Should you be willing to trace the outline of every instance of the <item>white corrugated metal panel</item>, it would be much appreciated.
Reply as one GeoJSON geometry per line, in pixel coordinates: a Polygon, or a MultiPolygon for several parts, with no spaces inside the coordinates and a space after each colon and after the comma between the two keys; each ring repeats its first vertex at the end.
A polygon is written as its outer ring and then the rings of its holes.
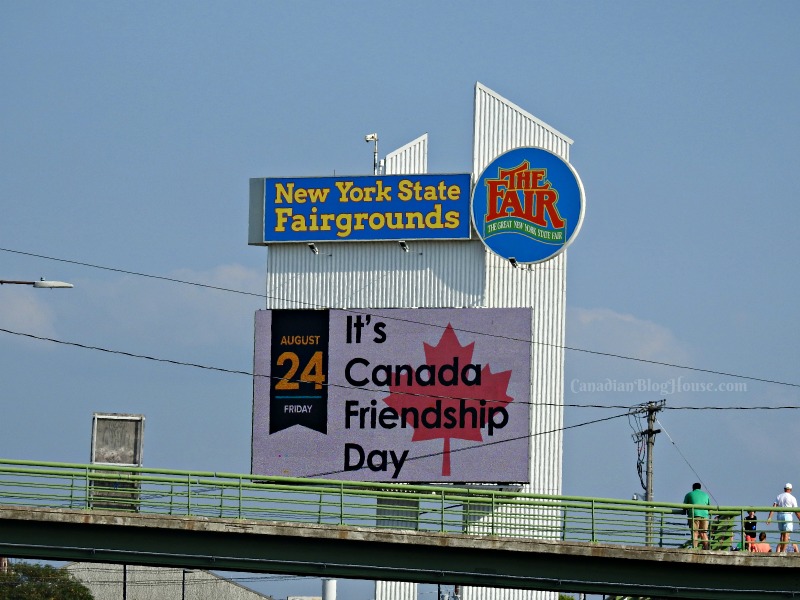
{"type": "Polygon", "coordinates": [[[443,242],[410,240],[407,253],[395,242],[316,243],[319,253],[315,254],[304,244],[271,245],[268,250],[267,308],[444,307],[461,307],[480,306],[484,296],[483,245],[480,241],[443,242]]]}
{"type": "Polygon", "coordinates": [[[428,134],[426,133],[402,147],[388,154],[384,161],[384,172],[389,175],[400,174],[422,174],[427,173],[427,156],[428,134]]]}
{"type": "Polygon", "coordinates": [[[385,527],[409,529],[419,529],[420,509],[418,499],[409,500],[397,498],[388,498],[378,497],[376,504],[376,523],[378,527],[385,527]]]}
{"type": "MultiPolygon", "coordinates": [[[[484,258],[486,278],[484,305],[490,307],[533,306],[532,340],[531,475],[531,483],[522,489],[526,492],[557,494],[561,492],[562,438],[561,429],[563,422],[564,331],[566,298],[566,252],[544,263],[516,268],[504,259],[486,250],[484,258]]],[[[475,90],[475,107],[473,165],[473,180],[477,178],[489,163],[500,154],[517,147],[536,146],[544,148],[568,161],[572,140],[479,83],[475,90]]],[[[512,532],[517,524],[542,524],[542,538],[552,537],[552,522],[539,510],[510,513],[501,511],[478,519],[467,526],[469,531],[502,533],[504,526],[512,532]]],[[[463,600],[540,600],[557,598],[556,593],[486,588],[464,587],[463,600]]]]}
{"type": "MultiPolygon", "coordinates": [[[[566,252],[545,263],[515,268],[507,261],[488,251],[485,255],[486,273],[485,306],[533,306],[532,392],[534,400],[531,413],[533,435],[531,445],[532,466],[531,483],[525,491],[556,494],[561,492],[561,433],[537,435],[538,432],[560,429],[563,419],[564,330],[566,298],[566,252]]],[[[475,113],[473,158],[474,178],[497,156],[515,147],[530,145],[540,146],[567,160],[572,140],[479,83],[475,90],[475,113]]]]}
{"type": "Polygon", "coordinates": [[[561,490],[561,458],[563,411],[564,344],[565,338],[565,295],[566,253],[562,253],[553,259],[543,263],[515,268],[506,260],[487,252],[486,261],[486,306],[533,306],[532,341],[532,395],[531,428],[532,432],[531,449],[532,464],[531,485],[524,490],[535,493],[558,494],[561,490]]]}
{"type": "MultiPolygon", "coordinates": [[[[384,164],[384,172],[391,175],[398,174],[414,174],[427,173],[427,151],[428,137],[426,133],[403,147],[387,155],[384,164]]],[[[375,600],[417,600],[417,584],[409,582],[394,582],[376,581],[375,600]]],[[[378,526],[395,526],[408,527],[407,520],[411,518],[418,519],[419,503],[414,501],[416,512],[413,516],[407,511],[398,510],[397,506],[391,509],[385,499],[379,498],[377,508],[377,520],[378,526]]],[[[421,245],[410,241],[409,253],[422,251],[421,245]]],[[[411,299],[411,303],[397,306],[425,306],[411,299]]],[[[406,287],[406,291],[417,290],[419,286],[406,287]]],[[[432,246],[430,252],[439,252],[438,246],[432,246]]],[[[396,270],[392,276],[403,278],[396,270]]],[[[398,500],[400,504],[407,501],[398,500]]],[[[353,250],[358,253],[358,247],[353,250]]],[[[404,288],[398,287],[398,292],[404,288]]]]}
{"type": "Polygon", "coordinates": [[[553,494],[560,493],[562,435],[559,430],[562,425],[564,351],[565,291],[565,273],[566,257],[564,253],[545,263],[515,268],[506,260],[487,251],[486,256],[486,284],[485,301],[487,306],[533,306],[532,339],[532,393],[531,428],[532,432],[531,449],[532,464],[531,483],[524,491],[553,494]],[[541,434],[547,430],[555,433],[541,434]]]}
{"type": "Polygon", "coordinates": [[[559,597],[556,592],[533,591],[516,589],[498,588],[474,587],[463,586],[462,591],[461,600],[555,600],[559,597]]]}
{"type": "Polygon", "coordinates": [[[417,600],[418,585],[416,583],[377,581],[375,581],[375,600],[417,600]]]}
{"type": "Polygon", "coordinates": [[[565,160],[569,160],[569,150],[572,140],[519,107],[477,82],[475,90],[475,107],[473,161],[473,174],[476,178],[495,157],[513,148],[525,146],[538,146],[560,156],[565,160]]]}

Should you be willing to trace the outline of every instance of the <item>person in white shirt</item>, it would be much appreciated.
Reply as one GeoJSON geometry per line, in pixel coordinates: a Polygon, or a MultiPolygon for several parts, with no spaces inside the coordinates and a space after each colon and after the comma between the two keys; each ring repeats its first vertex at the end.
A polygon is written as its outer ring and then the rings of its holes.
{"type": "MultiPolygon", "coordinates": [[[[800,510],[795,511],[777,511],[777,517],[780,533],[780,541],[776,548],[776,552],[786,552],[786,547],[790,540],[790,535],[793,529],[793,512],[800,518],[800,510]]],[[[791,492],[793,487],[791,483],[786,483],[784,487],[784,492],[778,495],[775,502],[773,503],[773,507],[786,508],[797,508],[798,504],[796,499],[791,492]]],[[[775,511],[770,511],[767,522],[769,524],[775,511]]]]}

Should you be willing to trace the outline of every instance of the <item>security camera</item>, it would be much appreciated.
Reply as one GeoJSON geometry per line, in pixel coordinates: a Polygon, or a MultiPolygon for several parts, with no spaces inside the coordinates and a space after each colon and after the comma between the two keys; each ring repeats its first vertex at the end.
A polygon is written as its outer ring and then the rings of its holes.
{"type": "Polygon", "coordinates": [[[376,141],[378,141],[378,134],[376,133],[370,133],[372,134],[367,134],[365,137],[365,142],[376,141]]]}

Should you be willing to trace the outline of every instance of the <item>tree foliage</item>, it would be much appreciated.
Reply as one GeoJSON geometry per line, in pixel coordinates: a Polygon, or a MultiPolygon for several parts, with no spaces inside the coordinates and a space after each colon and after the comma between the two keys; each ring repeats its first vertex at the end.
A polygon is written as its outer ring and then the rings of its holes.
{"type": "Polygon", "coordinates": [[[89,590],[65,570],[56,568],[51,566],[20,562],[16,562],[11,565],[8,573],[0,573],[0,600],[93,600],[93,596],[89,590]]]}

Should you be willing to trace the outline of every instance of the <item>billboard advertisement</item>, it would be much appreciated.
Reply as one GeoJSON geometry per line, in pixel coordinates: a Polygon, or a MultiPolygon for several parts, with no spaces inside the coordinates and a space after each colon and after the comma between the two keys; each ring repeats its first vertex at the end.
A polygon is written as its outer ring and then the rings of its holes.
{"type": "Polygon", "coordinates": [[[256,312],[255,334],[252,469],[254,474],[374,481],[411,482],[528,482],[531,386],[531,308],[502,309],[422,309],[266,310],[256,312]]]}
{"type": "Polygon", "coordinates": [[[582,224],[584,212],[584,189],[578,174],[569,163],[549,151],[534,147],[522,147],[507,152],[495,158],[480,175],[473,192],[472,215],[477,234],[491,251],[507,259],[523,263],[536,263],[551,259],[565,249],[578,233],[582,224]]]}
{"type": "Polygon", "coordinates": [[[288,177],[251,179],[249,244],[254,245],[297,242],[436,240],[470,239],[470,211],[471,178],[469,174],[418,174],[341,177],[288,177]]]}

